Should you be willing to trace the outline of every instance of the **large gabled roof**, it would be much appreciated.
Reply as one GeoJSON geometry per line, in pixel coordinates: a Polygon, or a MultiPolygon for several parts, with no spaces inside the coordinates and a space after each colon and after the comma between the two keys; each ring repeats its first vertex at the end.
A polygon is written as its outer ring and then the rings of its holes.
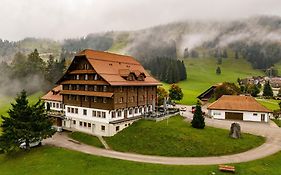
{"type": "Polygon", "coordinates": [[[242,111],[263,112],[272,112],[266,108],[256,101],[253,97],[249,96],[228,95],[224,95],[216,101],[211,104],[207,107],[207,109],[220,110],[242,111]]]}
{"type": "Polygon", "coordinates": [[[85,57],[97,73],[107,82],[111,85],[116,86],[120,85],[137,86],[142,85],[140,86],[151,85],[161,85],[161,83],[151,76],[143,67],[137,60],[130,56],[120,55],[107,52],[97,51],[87,49],[83,51],[76,55],[76,57],[81,57],[81,56],[85,57]],[[144,81],[129,81],[124,78],[124,76],[126,76],[131,73],[132,73],[136,76],[142,75],[143,73],[145,77],[144,81]]]}

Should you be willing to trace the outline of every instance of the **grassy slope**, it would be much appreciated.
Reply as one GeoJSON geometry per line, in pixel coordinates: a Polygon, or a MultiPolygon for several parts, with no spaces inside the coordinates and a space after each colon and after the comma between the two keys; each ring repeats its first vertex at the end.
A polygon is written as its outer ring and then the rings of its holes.
{"type": "Polygon", "coordinates": [[[80,142],[82,142],[86,144],[101,148],[104,148],[103,144],[100,141],[97,137],[87,134],[80,132],[73,132],[69,134],[70,138],[71,138],[80,142]]]}
{"type": "Polygon", "coordinates": [[[281,120],[279,120],[273,119],[274,122],[280,127],[281,127],[281,120]]]}
{"type": "MultiPolygon", "coordinates": [[[[11,106],[11,104],[9,103],[13,102],[14,98],[10,97],[2,97],[0,100],[0,115],[7,115],[7,112],[11,106]]],[[[33,94],[28,97],[30,103],[36,103],[39,98],[43,95],[43,92],[38,92],[34,94],[33,94]]],[[[1,122],[1,117],[0,119],[0,124],[1,122]]]]}
{"type": "MultiPolygon", "coordinates": [[[[243,59],[239,59],[229,58],[223,59],[221,67],[222,74],[217,76],[215,71],[218,65],[215,58],[189,58],[184,60],[186,66],[187,72],[187,80],[178,83],[182,89],[184,93],[184,99],[179,103],[186,104],[195,104],[197,101],[196,97],[203,92],[212,85],[218,83],[227,81],[230,82],[237,82],[237,78],[247,77],[256,75],[260,75],[264,74],[260,71],[252,69],[251,65],[247,61],[243,59]]],[[[164,85],[164,87],[168,88],[168,85],[164,85]]]]}
{"type": "Polygon", "coordinates": [[[106,138],[107,143],[112,149],[125,152],[134,152],[144,154],[171,156],[207,156],[231,154],[245,151],[262,144],[264,142],[264,138],[247,134],[243,134],[243,138],[237,140],[229,138],[228,135],[229,131],[217,128],[207,127],[202,130],[192,128],[189,123],[185,122],[182,117],[178,116],[176,117],[170,118],[167,126],[167,121],[158,122],[143,120],[136,122],[131,126],[120,132],[114,136],[106,138]]]}
{"type": "Polygon", "coordinates": [[[257,97],[257,101],[264,106],[270,110],[273,110],[271,111],[275,110],[280,109],[279,106],[279,104],[277,104],[281,101],[280,100],[268,99],[258,99],[257,97]]]}
{"type": "MultiPolygon", "coordinates": [[[[37,148],[31,151],[7,157],[3,155],[0,155],[0,165],[1,175],[12,175],[16,174],[41,175],[64,174],[72,175],[82,174],[121,175],[144,175],[142,174],[151,175],[164,175],[168,174],[175,175],[209,175],[213,171],[217,175],[226,174],[230,173],[223,173],[218,171],[216,165],[206,166],[175,166],[139,163],[114,159],[94,156],[81,153],[60,148],[50,147],[40,147],[42,148],[37,148]]],[[[238,175],[281,175],[281,166],[280,162],[281,156],[281,152],[260,160],[252,161],[247,163],[235,164],[238,175]]]]}

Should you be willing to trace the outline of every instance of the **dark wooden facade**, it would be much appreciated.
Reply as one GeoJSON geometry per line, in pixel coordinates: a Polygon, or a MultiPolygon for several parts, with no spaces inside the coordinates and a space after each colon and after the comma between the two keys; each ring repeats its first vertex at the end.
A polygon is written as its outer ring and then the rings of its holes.
{"type": "Polygon", "coordinates": [[[62,96],[63,94],[63,103],[66,105],[77,106],[81,107],[101,109],[108,110],[120,109],[150,105],[152,105],[153,101],[156,101],[156,93],[157,85],[147,85],[143,84],[139,86],[134,85],[134,86],[123,85],[121,84],[117,86],[112,86],[105,80],[95,71],[93,66],[90,64],[86,58],[80,57],[82,58],[74,58],[74,59],[67,72],[64,77],[58,82],[63,85],[62,96]]]}

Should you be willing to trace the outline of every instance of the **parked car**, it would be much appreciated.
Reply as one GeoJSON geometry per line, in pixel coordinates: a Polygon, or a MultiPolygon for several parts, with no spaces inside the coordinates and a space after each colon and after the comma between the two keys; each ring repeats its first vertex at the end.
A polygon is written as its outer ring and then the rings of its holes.
{"type": "MultiPolygon", "coordinates": [[[[29,144],[30,148],[40,146],[42,145],[41,139],[40,141],[34,142],[32,142],[29,144]]],[[[20,146],[20,148],[25,149],[26,149],[26,142],[23,142],[20,146]]]]}
{"type": "Polygon", "coordinates": [[[196,108],[196,106],[192,106],[192,108],[191,112],[194,113],[196,108]]]}

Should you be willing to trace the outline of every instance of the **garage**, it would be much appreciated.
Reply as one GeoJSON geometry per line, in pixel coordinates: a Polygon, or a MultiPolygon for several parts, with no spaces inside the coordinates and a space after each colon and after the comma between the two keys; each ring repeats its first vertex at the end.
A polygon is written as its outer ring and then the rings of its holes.
{"type": "Polygon", "coordinates": [[[225,112],[225,119],[238,120],[243,120],[243,113],[229,112],[225,112]]]}

